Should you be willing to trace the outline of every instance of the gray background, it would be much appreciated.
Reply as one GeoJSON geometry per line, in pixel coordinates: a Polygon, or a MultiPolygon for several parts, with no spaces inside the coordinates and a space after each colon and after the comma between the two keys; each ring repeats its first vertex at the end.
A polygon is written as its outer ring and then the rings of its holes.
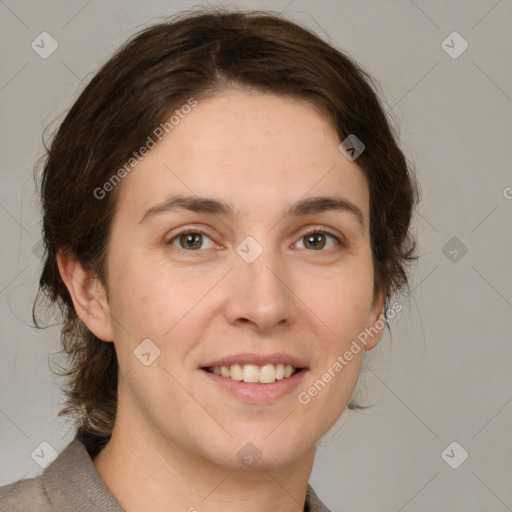
{"type": "MultiPolygon", "coordinates": [[[[400,129],[403,150],[414,160],[424,194],[415,222],[421,257],[412,277],[413,300],[404,302],[404,309],[392,322],[393,340],[387,334],[372,354],[373,368],[361,381],[362,398],[380,404],[362,414],[347,413],[320,443],[310,482],[332,511],[471,511],[502,512],[512,510],[512,374],[510,367],[512,352],[512,240],[511,236],[512,188],[510,153],[512,138],[512,4],[511,0],[433,1],[330,1],[280,0],[209,4],[276,10],[309,27],[360,62],[383,86],[383,99],[400,129]],[[451,442],[457,441],[470,455],[458,469],[452,469],[440,455],[451,442]],[[470,46],[457,58],[452,58],[441,45],[456,30],[470,46]]],[[[198,1],[0,1],[2,158],[0,197],[0,320],[2,328],[0,368],[0,485],[41,473],[42,469],[30,455],[44,440],[60,452],[72,438],[71,424],[56,416],[63,402],[58,380],[49,369],[49,356],[60,348],[56,326],[40,333],[31,327],[31,308],[41,268],[39,256],[40,220],[31,169],[43,150],[41,135],[48,123],[60,120],[95,72],[131,34],[161,17],[202,4],[198,1]],[[60,46],[44,60],[30,46],[43,30],[50,33],[60,46]]],[[[449,453],[451,463],[460,461],[460,447],[449,453]]],[[[448,41],[452,52],[462,49],[460,40],[448,41]]]]}

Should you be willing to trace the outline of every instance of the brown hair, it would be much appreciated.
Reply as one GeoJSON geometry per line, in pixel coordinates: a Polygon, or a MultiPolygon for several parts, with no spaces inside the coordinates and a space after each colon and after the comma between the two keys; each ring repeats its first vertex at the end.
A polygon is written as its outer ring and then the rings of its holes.
{"type": "MultiPolygon", "coordinates": [[[[99,70],[72,106],[46,151],[41,181],[45,259],[33,312],[34,323],[39,327],[34,313],[40,292],[45,293],[50,305],[57,303],[63,316],[61,339],[64,352],[68,355],[66,406],[58,415],[73,414],[77,424],[77,436],[94,456],[110,438],[116,414],[118,369],[114,344],[100,340],[91,333],[77,315],[70,295],[59,273],[56,256],[59,249],[71,250],[83,266],[106,284],[105,264],[110,228],[121,184],[99,200],[94,193],[145,144],[155,127],[167,121],[174,110],[191,98],[221,90],[230,84],[304,99],[315,105],[326,115],[342,141],[354,133],[366,147],[356,161],[368,180],[370,199],[370,230],[374,269],[374,292],[385,292],[387,297],[408,285],[406,265],[418,258],[414,254],[416,245],[409,228],[413,210],[419,196],[419,189],[410,166],[400,149],[375,91],[375,82],[360,66],[306,29],[274,14],[262,11],[224,11],[202,12],[182,13],[170,21],[154,25],[134,35],[99,70]]],[[[351,402],[348,408],[365,408],[351,402]]]]}

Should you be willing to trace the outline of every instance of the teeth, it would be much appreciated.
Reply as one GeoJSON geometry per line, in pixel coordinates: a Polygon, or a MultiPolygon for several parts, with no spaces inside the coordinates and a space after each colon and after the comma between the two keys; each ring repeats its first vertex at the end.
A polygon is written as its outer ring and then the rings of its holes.
{"type": "Polygon", "coordinates": [[[234,364],[230,366],[212,367],[207,369],[216,375],[232,379],[236,381],[243,381],[249,383],[272,383],[278,380],[289,377],[296,373],[297,369],[290,365],[279,364],[275,365],[271,364],[267,364],[260,366],[249,364],[242,365],[238,364],[234,364]]]}
{"type": "Polygon", "coordinates": [[[230,368],[230,377],[232,380],[241,381],[243,380],[243,374],[242,367],[238,364],[232,364],[230,368]]]}
{"type": "Polygon", "coordinates": [[[254,383],[259,382],[260,376],[260,371],[258,366],[254,365],[247,364],[243,366],[242,374],[244,383],[245,382],[254,383]]]}
{"type": "Polygon", "coordinates": [[[271,383],[275,381],[276,379],[276,370],[274,366],[275,365],[268,364],[260,368],[255,367],[258,368],[258,377],[259,377],[258,381],[262,383],[271,383]]]}

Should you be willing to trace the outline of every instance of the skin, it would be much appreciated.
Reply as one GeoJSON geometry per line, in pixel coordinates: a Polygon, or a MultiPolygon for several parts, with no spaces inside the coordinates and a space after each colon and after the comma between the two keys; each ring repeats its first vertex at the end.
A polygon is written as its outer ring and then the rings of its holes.
{"type": "Polygon", "coordinates": [[[217,511],[302,511],[317,441],[331,428],[346,407],[358,378],[364,350],[372,350],[382,337],[382,329],[306,406],[298,402],[297,393],[308,389],[341,356],[364,329],[375,324],[383,311],[383,295],[373,296],[373,273],[369,229],[369,194],[367,180],[355,161],[348,160],[338,149],[339,137],[324,117],[308,103],[292,98],[231,88],[208,98],[198,98],[198,105],[123,179],[109,243],[107,290],[68,253],[59,253],[59,267],[80,318],[98,338],[115,344],[120,370],[117,417],[110,442],[92,462],[105,484],[126,511],[217,511]],[[200,367],[209,361],[240,352],[291,354],[307,361],[308,370],[297,390],[270,404],[248,404],[209,382],[200,367]],[[173,194],[206,196],[231,203],[236,214],[233,218],[176,209],[139,223],[145,211],[173,194]],[[288,218],[282,214],[290,205],[307,197],[340,195],[358,207],[363,215],[363,227],[351,212],[335,210],[288,218]],[[247,236],[252,236],[264,250],[253,263],[246,263],[235,250],[247,236]],[[161,355],[146,367],[134,354],[134,349],[147,337],[159,348],[161,355]],[[244,465],[236,454],[249,441],[261,452],[261,458],[252,469],[244,465]],[[314,247],[305,231],[325,227],[346,243],[344,247],[328,234],[314,247]],[[208,233],[196,244],[175,235],[195,228],[208,233]]]}

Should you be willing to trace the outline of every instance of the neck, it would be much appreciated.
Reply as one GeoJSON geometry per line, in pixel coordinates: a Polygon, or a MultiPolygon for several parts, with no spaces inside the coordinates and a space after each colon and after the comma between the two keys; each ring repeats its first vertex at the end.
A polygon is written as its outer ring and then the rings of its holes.
{"type": "Polygon", "coordinates": [[[220,464],[190,450],[173,440],[164,439],[149,428],[124,421],[118,415],[109,443],[93,460],[96,471],[122,508],[128,512],[147,510],[158,512],[203,512],[223,510],[223,512],[260,512],[264,510],[279,510],[285,512],[303,512],[307,487],[315,453],[314,447],[286,466],[270,467],[261,470],[251,469],[234,469],[220,464]]]}

